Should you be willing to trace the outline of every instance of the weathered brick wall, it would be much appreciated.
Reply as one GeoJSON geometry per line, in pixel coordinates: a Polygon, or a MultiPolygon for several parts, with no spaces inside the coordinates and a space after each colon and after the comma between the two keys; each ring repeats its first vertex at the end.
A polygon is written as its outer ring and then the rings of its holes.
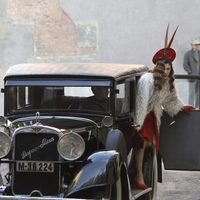
{"type": "Polygon", "coordinates": [[[1,26],[0,35],[0,45],[1,49],[0,60],[1,58],[0,68],[3,69],[11,65],[24,62],[51,61],[69,61],[74,57],[78,57],[91,55],[94,56],[96,49],[96,25],[79,24],[75,25],[68,15],[63,10],[58,0],[5,0],[3,4],[1,0],[1,13],[0,22],[1,26]]]}
{"type": "MultiPolygon", "coordinates": [[[[2,80],[6,70],[9,66],[20,63],[33,62],[70,62],[88,60],[94,59],[96,55],[97,36],[97,29],[95,24],[79,23],[75,24],[63,9],[60,4],[59,0],[0,0],[0,57],[0,87],[4,86],[2,80]]],[[[0,96],[0,103],[3,101],[2,94],[0,96]]],[[[0,113],[2,113],[2,106],[0,109],[0,113]]]]}
{"type": "Polygon", "coordinates": [[[197,24],[200,16],[198,9],[200,5],[200,0],[186,1],[188,0],[164,1],[155,0],[153,1],[147,0],[135,1],[129,0],[123,1],[109,0],[79,0],[77,1],[71,0],[0,0],[0,22],[1,26],[0,31],[0,70],[3,71],[9,66],[17,63],[32,62],[77,62],[81,61],[88,62],[100,62],[143,63],[149,66],[152,65],[151,60],[152,56],[155,51],[163,46],[164,33],[167,23],[171,23],[170,33],[175,29],[176,25],[180,25],[173,47],[177,50],[177,58],[175,62],[179,69],[182,69],[182,63],[183,53],[190,47],[190,43],[193,38],[199,37],[200,28],[197,24]]]}
{"type": "MultiPolygon", "coordinates": [[[[12,27],[14,23],[17,26],[23,25],[33,30],[32,34],[34,49],[34,54],[32,60],[35,58],[48,58],[61,57],[78,56],[92,54],[95,52],[95,44],[91,45],[80,45],[84,43],[84,41],[80,41],[80,34],[84,31],[84,27],[76,26],[66,13],[65,13],[60,5],[58,0],[7,0],[6,12],[11,22],[10,24],[12,27]]],[[[81,37],[81,40],[88,39],[88,38],[81,37]]]]}

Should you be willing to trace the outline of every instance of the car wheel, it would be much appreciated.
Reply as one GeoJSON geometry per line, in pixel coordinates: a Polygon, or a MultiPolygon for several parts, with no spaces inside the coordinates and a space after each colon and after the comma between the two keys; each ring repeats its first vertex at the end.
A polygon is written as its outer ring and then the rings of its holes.
{"type": "Polygon", "coordinates": [[[108,199],[113,200],[122,200],[122,191],[121,180],[120,175],[118,179],[111,187],[110,194],[110,198],[108,199]]]}
{"type": "Polygon", "coordinates": [[[158,172],[157,161],[157,157],[155,153],[154,157],[153,166],[153,172],[152,185],[152,189],[151,198],[152,200],[156,200],[157,194],[157,190],[158,176],[158,172]]]}
{"type": "Polygon", "coordinates": [[[152,188],[152,190],[149,196],[145,197],[145,200],[156,200],[157,192],[157,183],[158,177],[157,160],[156,152],[155,148],[150,148],[145,151],[144,164],[143,170],[145,182],[148,186],[152,188]]]}
{"type": "MultiPolygon", "coordinates": [[[[99,199],[106,198],[104,199],[115,200],[123,200],[122,197],[122,184],[120,175],[119,177],[114,183],[110,185],[108,191],[104,191],[100,189],[97,190],[99,191],[95,191],[95,195],[90,196],[90,198],[99,199]]],[[[123,199],[126,200],[128,199],[123,199]]]]}
{"type": "Polygon", "coordinates": [[[0,186],[3,185],[3,180],[1,174],[0,175],[0,186]]]}

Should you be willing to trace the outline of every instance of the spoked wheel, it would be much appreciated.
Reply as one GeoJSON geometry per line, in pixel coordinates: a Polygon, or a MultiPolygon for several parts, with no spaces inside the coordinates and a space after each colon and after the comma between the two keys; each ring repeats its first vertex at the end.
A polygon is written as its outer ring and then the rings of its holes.
{"type": "Polygon", "coordinates": [[[158,175],[157,164],[157,160],[156,151],[154,147],[153,148],[149,148],[145,151],[144,164],[143,170],[145,182],[148,186],[152,188],[152,190],[149,196],[145,197],[145,200],[156,200],[157,192],[157,185],[158,175]]]}

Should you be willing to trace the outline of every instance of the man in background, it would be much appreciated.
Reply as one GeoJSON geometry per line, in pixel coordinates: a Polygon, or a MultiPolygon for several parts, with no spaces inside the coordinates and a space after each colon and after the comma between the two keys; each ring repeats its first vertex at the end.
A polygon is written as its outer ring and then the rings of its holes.
{"type": "Polygon", "coordinates": [[[80,102],[79,107],[79,109],[94,110],[92,111],[96,110],[98,111],[109,112],[110,110],[110,99],[109,95],[110,95],[109,87],[99,86],[92,86],[91,89],[93,96],[90,96],[80,102]]]}
{"type": "MultiPolygon", "coordinates": [[[[200,41],[199,39],[195,39],[191,44],[191,50],[187,51],[184,56],[184,59],[183,66],[188,75],[200,75],[200,41]]],[[[195,106],[195,107],[199,107],[199,103],[200,97],[199,99],[200,91],[200,87],[198,82],[194,80],[191,79],[189,83],[189,104],[195,106]]]]}

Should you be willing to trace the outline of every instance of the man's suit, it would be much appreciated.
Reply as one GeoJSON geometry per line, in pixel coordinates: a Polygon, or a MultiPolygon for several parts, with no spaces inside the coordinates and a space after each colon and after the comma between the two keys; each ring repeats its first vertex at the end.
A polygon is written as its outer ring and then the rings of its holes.
{"type": "MultiPolygon", "coordinates": [[[[190,50],[186,52],[184,56],[184,61],[183,66],[186,72],[190,75],[200,75],[200,52],[198,51],[190,50]]],[[[198,83],[199,82],[194,81],[190,81],[189,84],[189,104],[190,104],[196,107],[199,107],[199,103],[200,97],[199,99],[200,91],[200,87],[198,83]]]]}
{"type": "Polygon", "coordinates": [[[200,62],[199,64],[200,58],[200,52],[198,51],[189,50],[189,51],[185,53],[184,57],[184,61],[183,65],[185,70],[186,70],[188,74],[195,75],[199,75],[200,73],[200,69],[199,71],[200,66],[200,62]]]}

